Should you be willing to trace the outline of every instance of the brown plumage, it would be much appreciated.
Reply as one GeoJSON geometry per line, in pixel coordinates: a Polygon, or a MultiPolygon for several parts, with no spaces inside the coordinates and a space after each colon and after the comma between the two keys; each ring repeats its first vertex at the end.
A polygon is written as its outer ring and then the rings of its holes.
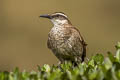
{"type": "Polygon", "coordinates": [[[66,15],[65,14],[60,12],[56,12],[56,13],[46,15],[42,15],[39,17],[43,17],[48,18],[53,22],[54,26],[51,30],[48,35],[48,39],[47,44],[48,48],[52,50],[52,51],[55,55],[61,62],[62,63],[64,63],[66,61],[70,61],[75,64],[77,64],[84,61],[85,55],[86,57],[86,44],[81,35],[78,29],[74,27],[68,19],[66,15]]]}

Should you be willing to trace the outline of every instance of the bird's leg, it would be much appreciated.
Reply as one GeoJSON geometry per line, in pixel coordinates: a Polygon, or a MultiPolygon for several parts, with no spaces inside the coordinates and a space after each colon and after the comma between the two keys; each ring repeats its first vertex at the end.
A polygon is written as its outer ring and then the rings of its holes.
{"type": "Polygon", "coordinates": [[[61,61],[59,61],[58,64],[59,66],[61,63],[61,61]]]}
{"type": "Polygon", "coordinates": [[[60,68],[61,68],[60,65],[61,65],[61,61],[59,61],[57,67],[60,68]]]}
{"type": "Polygon", "coordinates": [[[60,61],[58,63],[58,68],[62,68],[59,66],[64,63],[64,60],[63,59],[59,59],[60,61]]]}

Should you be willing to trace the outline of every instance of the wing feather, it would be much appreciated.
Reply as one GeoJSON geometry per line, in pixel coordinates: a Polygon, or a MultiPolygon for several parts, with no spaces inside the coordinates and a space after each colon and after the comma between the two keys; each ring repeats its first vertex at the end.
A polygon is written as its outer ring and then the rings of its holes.
{"type": "Polygon", "coordinates": [[[71,49],[70,51],[72,51],[72,55],[75,56],[77,56],[79,59],[80,57],[83,62],[86,55],[86,45],[87,45],[83,39],[78,29],[74,27],[70,27],[72,28],[68,28],[70,29],[72,34],[71,35],[68,40],[68,44],[71,49]]]}

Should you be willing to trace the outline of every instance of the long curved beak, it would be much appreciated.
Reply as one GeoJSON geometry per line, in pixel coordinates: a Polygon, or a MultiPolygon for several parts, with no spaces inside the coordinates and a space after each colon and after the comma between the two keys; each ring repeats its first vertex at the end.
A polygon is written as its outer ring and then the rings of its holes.
{"type": "Polygon", "coordinates": [[[38,16],[41,17],[51,19],[51,16],[48,14],[44,14],[46,15],[42,15],[38,16]]]}

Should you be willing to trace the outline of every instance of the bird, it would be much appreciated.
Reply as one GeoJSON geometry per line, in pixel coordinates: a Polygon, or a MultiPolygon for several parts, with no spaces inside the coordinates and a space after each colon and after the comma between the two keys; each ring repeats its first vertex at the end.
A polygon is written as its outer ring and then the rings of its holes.
{"type": "Polygon", "coordinates": [[[58,59],[62,65],[62,63],[65,63],[65,61],[69,61],[73,63],[74,65],[78,65],[78,64],[83,62],[86,56],[86,47],[87,45],[80,33],[80,31],[75,27],[74,27],[68,18],[68,17],[65,13],[61,12],[53,12],[55,13],[48,14],[44,14],[39,16],[39,17],[46,18],[50,19],[50,20],[53,24],[53,26],[48,34],[48,38],[47,45],[48,47],[58,59]]]}

